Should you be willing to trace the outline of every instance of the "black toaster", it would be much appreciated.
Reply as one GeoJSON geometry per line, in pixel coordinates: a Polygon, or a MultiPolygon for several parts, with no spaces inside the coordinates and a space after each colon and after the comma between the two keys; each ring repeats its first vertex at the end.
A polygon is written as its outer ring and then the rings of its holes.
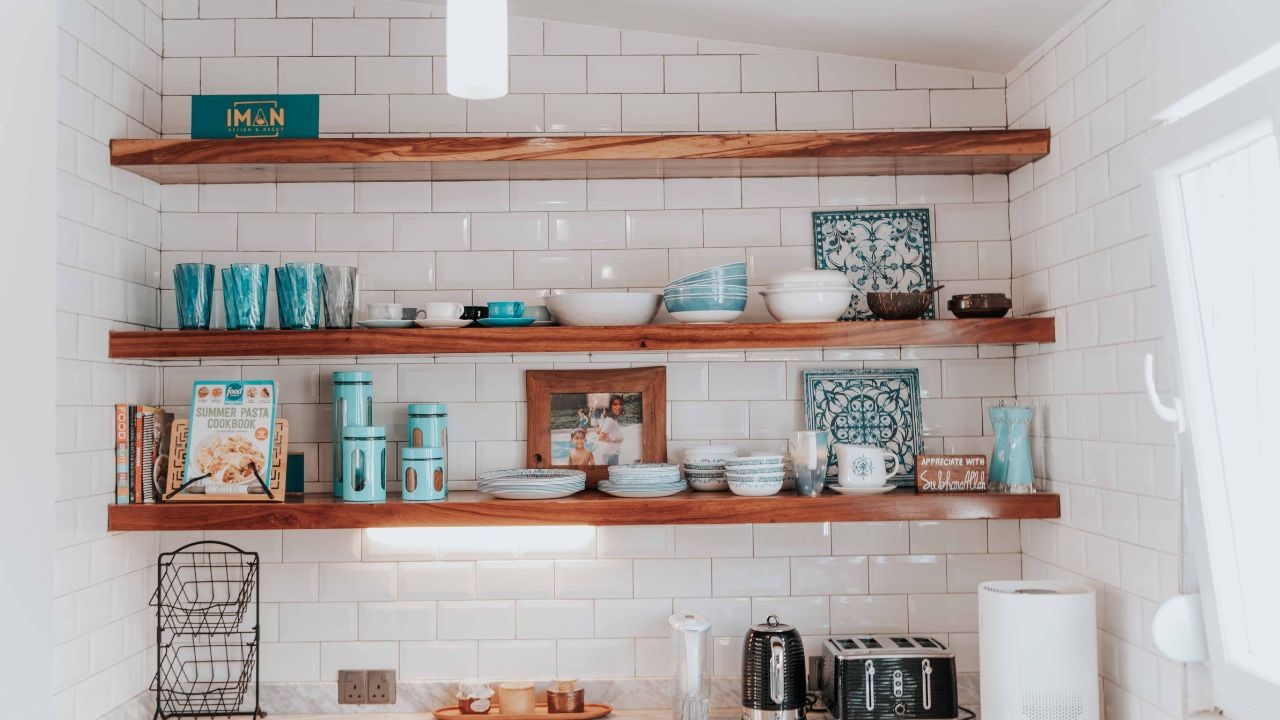
{"type": "Polygon", "coordinates": [[[829,713],[838,720],[953,720],[959,717],[955,656],[938,640],[927,637],[903,635],[876,635],[827,639],[822,646],[822,695],[829,713]]]}

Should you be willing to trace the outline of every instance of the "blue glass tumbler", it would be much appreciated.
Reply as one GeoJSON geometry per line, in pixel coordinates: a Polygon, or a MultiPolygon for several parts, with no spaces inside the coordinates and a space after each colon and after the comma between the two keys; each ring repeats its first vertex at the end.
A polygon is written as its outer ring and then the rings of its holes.
{"type": "Polygon", "coordinates": [[[265,328],[267,291],[269,272],[269,267],[265,264],[233,264],[229,267],[222,269],[221,273],[227,328],[231,330],[258,330],[265,328]]]}
{"type": "Polygon", "coordinates": [[[185,330],[206,330],[210,327],[214,281],[214,265],[202,263],[180,263],[174,266],[174,276],[178,323],[179,328],[185,330]]]}
{"type": "Polygon", "coordinates": [[[313,329],[322,327],[323,313],[324,266],[319,263],[289,263],[284,266],[276,269],[278,303],[280,314],[280,324],[283,329],[313,329]]]}

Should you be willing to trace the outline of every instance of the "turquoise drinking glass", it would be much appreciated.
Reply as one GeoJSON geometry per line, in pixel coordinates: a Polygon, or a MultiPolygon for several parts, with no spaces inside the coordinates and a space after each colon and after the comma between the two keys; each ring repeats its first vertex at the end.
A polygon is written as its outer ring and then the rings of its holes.
{"type": "Polygon", "coordinates": [[[276,269],[278,302],[281,327],[285,329],[315,329],[321,327],[323,322],[323,292],[325,281],[323,263],[289,263],[284,266],[276,269]]]}
{"type": "Polygon", "coordinates": [[[227,328],[233,330],[256,330],[265,328],[267,292],[269,268],[266,264],[233,264],[229,267],[221,270],[224,302],[227,319],[227,328]]]}
{"type": "Polygon", "coordinates": [[[174,276],[178,323],[180,330],[206,330],[210,327],[214,281],[214,265],[202,263],[180,263],[174,266],[174,276]]]}

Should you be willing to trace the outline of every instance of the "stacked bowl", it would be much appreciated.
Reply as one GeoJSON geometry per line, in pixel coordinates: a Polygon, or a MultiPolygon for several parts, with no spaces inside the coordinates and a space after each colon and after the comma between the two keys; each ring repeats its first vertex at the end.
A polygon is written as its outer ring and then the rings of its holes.
{"type": "Polygon", "coordinates": [[[737,319],[746,308],[748,295],[746,266],[744,262],[735,262],[706,269],[680,278],[668,284],[664,290],[664,299],[667,310],[676,321],[687,323],[724,323],[737,319]]]}
{"type": "Polygon", "coordinates": [[[761,293],[769,313],[782,323],[829,322],[839,320],[846,312],[855,291],[843,272],[831,270],[802,270],[782,273],[774,277],[761,293]]]}
{"type": "Polygon", "coordinates": [[[698,491],[722,491],[728,489],[726,474],[726,461],[737,457],[737,448],[729,445],[708,445],[687,449],[684,454],[683,468],[685,477],[691,489],[698,491]]]}
{"type": "Polygon", "coordinates": [[[655,464],[644,464],[615,465],[609,467],[609,479],[600,481],[596,489],[606,494],[619,497],[634,497],[647,498],[668,496],[686,489],[686,484],[680,477],[679,466],[672,464],[655,464]]]}
{"type": "Polygon", "coordinates": [[[752,455],[747,457],[734,458],[726,460],[726,478],[729,490],[736,495],[749,496],[769,496],[778,493],[783,487],[785,476],[784,459],[782,455],[752,455]]]}

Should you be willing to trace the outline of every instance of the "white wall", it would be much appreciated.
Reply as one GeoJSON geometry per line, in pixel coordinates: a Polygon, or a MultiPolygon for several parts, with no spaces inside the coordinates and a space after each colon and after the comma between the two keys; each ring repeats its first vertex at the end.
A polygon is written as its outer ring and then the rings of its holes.
{"type": "Polygon", "coordinates": [[[160,123],[160,0],[91,3],[84,0],[58,2],[58,79],[57,149],[56,326],[57,344],[55,531],[53,539],[53,600],[57,718],[95,719],[125,705],[147,687],[154,672],[154,614],[146,605],[153,588],[157,539],[153,533],[106,533],[106,507],[114,501],[113,406],[115,402],[158,403],[159,371],[142,363],[115,363],[107,360],[107,334],[110,329],[156,327],[159,259],[159,190],[155,184],[109,166],[107,143],[114,137],[154,137],[160,123]]]}
{"type": "Polygon", "coordinates": [[[0,31],[0,63],[7,67],[23,66],[25,73],[0,73],[0,96],[8,99],[0,113],[0,160],[8,170],[0,181],[0,209],[6,240],[0,253],[0,305],[10,309],[6,317],[7,350],[0,362],[6,377],[5,398],[11,410],[0,421],[0,451],[6,459],[0,487],[6,500],[0,534],[0,624],[5,650],[0,652],[0,692],[6,699],[4,712],[37,720],[53,717],[53,593],[54,487],[52,470],[54,413],[50,399],[55,379],[49,365],[55,351],[52,273],[55,235],[56,83],[57,44],[53,6],[34,2],[4,11],[0,31]]]}
{"type": "MultiPolygon", "coordinates": [[[[257,532],[226,535],[264,554],[264,680],[283,682],[331,681],[337,667],[395,667],[405,681],[486,677],[656,678],[668,673],[665,617],[675,609],[696,607],[713,615],[717,633],[716,674],[733,677],[745,626],[775,611],[815,642],[836,632],[908,631],[941,635],[959,651],[967,703],[976,701],[976,584],[983,579],[1021,576],[1015,522],[973,522],[494,530],[257,532]]],[[[170,266],[177,261],[318,261],[362,267],[369,301],[537,299],[549,288],[646,289],[719,261],[746,260],[756,289],[776,270],[813,266],[811,212],[816,209],[900,205],[933,210],[936,276],[952,291],[1010,291],[1007,183],[1003,176],[919,177],[275,185],[165,186],[162,192],[162,322],[173,326],[170,266]]],[[[189,94],[238,91],[320,93],[322,134],[495,133],[985,127],[1004,125],[1003,79],[964,71],[763,49],[702,40],[516,18],[512,24],[512,96],[471,104],[443,93],[443,20],[422,4],[386,2],[328,3],[332,17],[309,17],[312,7],[283,1],[258,5],[166,4],[163,131],[177,137],[189,131],[189,94]]],[[[330,372],[355,366],[375,373],[375,417],[403,442],[405,404],[432,400],[450,403],[452,480],[460,487],[478,472],[524,465],[524,369],[667,365],[671,450],[722,439],[749,449],[782,449],[788,432],[803,426],[799,374],[811,367],[916,367],[922,374],[927,445],[933,451],[989,451],[983,407],[1014,394],[1012,347],[306,359],[169,364],[163,371],[162,401],[183,412],[195,377],[274,377],[291,427],[291,448],[306,451],[309,489],[328,488],[330,372]]],[[[747,316],[768,318],[756,297],[747,316]]]]}
{"type": "Polygon", "coordinates": [[[1142,139],[1150,127],[1144,49],[1144,26],[1160,6],[1159,0],[1115,0],[1096,4],[1009,75],[1008,102],[1012,127],[1050,127],[1053,135],[1051,155],[1010,175],[1015,308],[1019,314],[1056,317],[1057,343],[1019,348],[1015,374],[1019,399],[1039,407],[1036,437],[1037,470],[1063,499],[1061,520],[1022,522],[1025,578],[1075,578],[1098,591],[1103,690],[1108,718],[1181,718],[1185,708],[1183,667],[1159,657],[1149,637],[1150,618],[1160,601],[1179,591],[1182,546],[1180,484],[1173,467],[1173,431],[1155,418],[1143,393],[1142,363],[1145,353],[1159,353],[1165,308],[1158,303],[1142,196],[1142,139]]]}

